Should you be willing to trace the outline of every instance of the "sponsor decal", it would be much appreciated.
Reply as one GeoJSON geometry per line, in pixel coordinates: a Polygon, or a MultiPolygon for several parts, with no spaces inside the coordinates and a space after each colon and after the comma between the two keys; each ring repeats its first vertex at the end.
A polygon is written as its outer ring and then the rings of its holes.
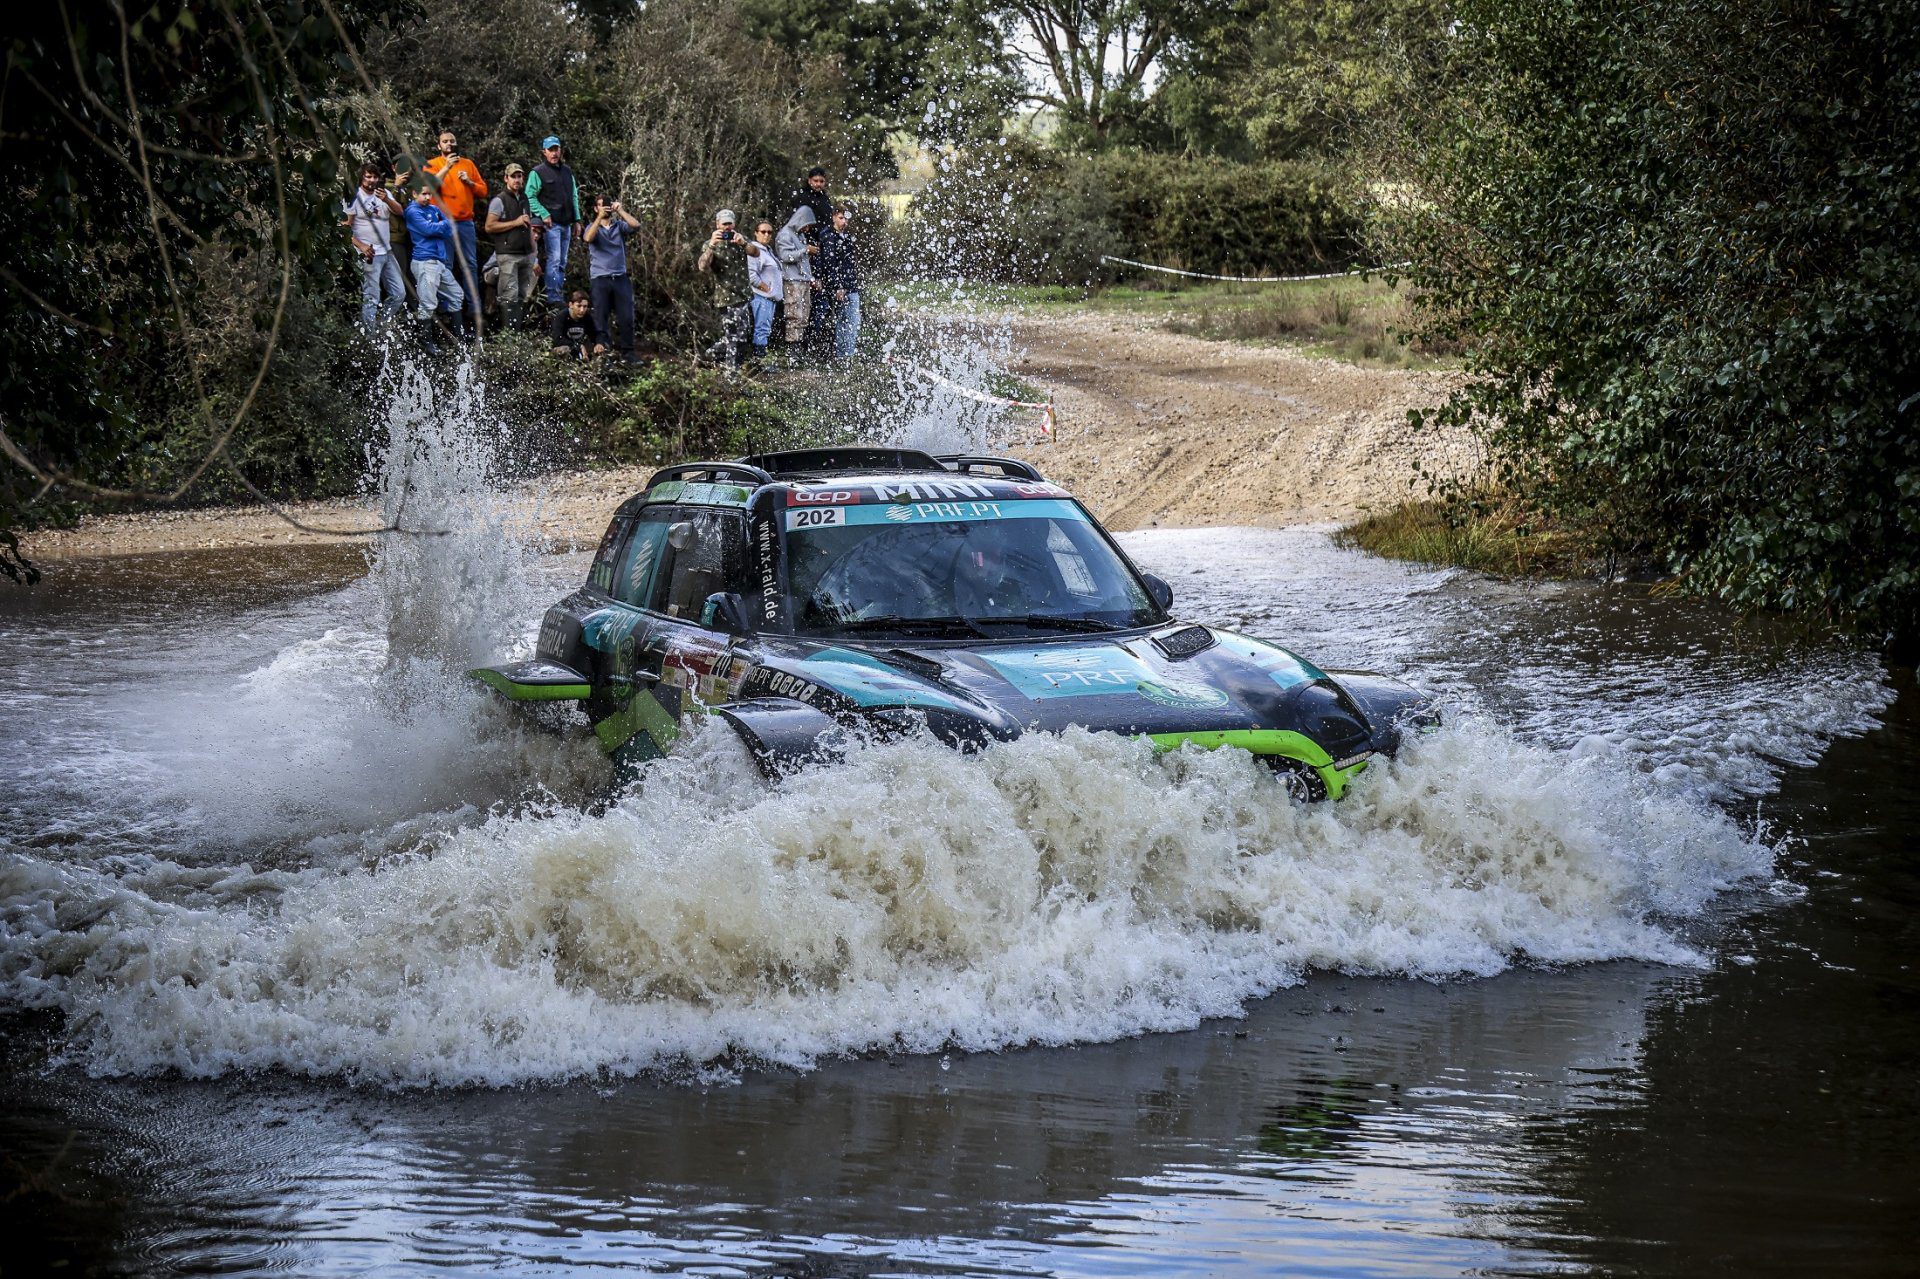
{"type": "Polygon", "coordinates": [[[1227,705],[1230,699],[1226,691],[1203,684],[1168,680],[1144,680],[1139,683],[1136,690],[1141,696],[1157,703],[1179,709],[1216,709],[1227,705]]]}
{"type": "Polygon", "coordinates": [[[1065,490],[1049,482],[1017,482],[1012,485],[1015,491],[1025,497],[1064,497],[1068,496],[1065,490]]]}
{"type": "Polygon", "coordinates": [[[780,603],[776,566],[774,522],[770,516],[758,520],[755,537],[759,571],[759,590],[763,621],[771,624],[779,619],[780,603]]]}
{"type": "Polygon", "coordinates": [[[561,608],[550,609],[544,617],[536,648],[536,655],[546,657],[560,657],[565,655],[564,650],[565,622],[568,616],[561,608]]]}
{"type": "Polygon", "coordinates": [[[836,489],[834,490],[793,490],[788,493],[787,502],[788,507],[821,504],[842,504],[859,502],[862,497],[861,491],[856,489],[836,489]]]}
{"type": "Polygon", "coordinates": [[[819,686],[797,676],[781,671],[760,668],[750,686],[750,692],[754,694],[764,693],[812,704],[820,692],[819,686]]]}
{"type": "Polygon", "coordinates": [[[1074,696],[1132,694],[1143,680],[1153,679],[1156,672],[1128,652],[1108,643],[1081,647],[1051,646],[1032,649],[981,653],[981,657],[1028,698],[1039,700],[1074,696]]]}
{"type": "Polygon", "coordinates": [[[843,507],[824,506],[788,510],[785,517],[787,530],[841,526],[845,525],[847,512],[843,507]]]}
{"type": "Polygon", "coordinates": [[[882,502],[918,502],[967,498],[990,498],[995,496],[995,489],[986,483],[963,478],[956,478],[951,480],[920,480],[878,483],[872,487],[877,499],[882,502]]]}
{"type": "Polygon", "coordinates": [[[662,654],[660,688],[680,689],[690,696],[682,699],[681,706],[687,710],[704,710],[706,706],[732,700],[742,683],[742,678],[731,676],[733,657],[731,651],[710,647],[706,644],[669,641],[662,654]]]}
{"type": "Polygon", "coordinates": [[[803,661],[800,666],[825,689],[861,707],[902,706],[926,709],[964,709],[958,701],[908,676],[868,654],[856,650],[834,647],[824,649],[803,661]]]}

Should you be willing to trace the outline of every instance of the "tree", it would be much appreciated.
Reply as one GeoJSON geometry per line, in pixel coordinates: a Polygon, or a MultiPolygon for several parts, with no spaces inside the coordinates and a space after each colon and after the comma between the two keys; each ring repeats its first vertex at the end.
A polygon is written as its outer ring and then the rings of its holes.
{"type": "Polygon", "coordinates": [[[748,31],[770,41],[805,66],[828,60],[837,64],[841,73],[838,111],[859,165],[869,174],[891,173],[888,135],[905,129],[928,141],[948,141],[978,133],[989,120],[993,131],[1018,92],[1012,72],[997,44],[997,29],[976,11],[921,0],[879,0],[854,5],[834,0],[742,0],[748,31]]]}
{"type": "Polygon", "coordinates": [[[1241,160],[1285,159],[1342,153],[1374,122],[1391,115],[1404,91],[1413,55],[1447,32],[1452,7],[1448,0],[1240,0],[1171,54],[1147,116],[1146,134],[1158,145],[1190,154],[1241,160]]]}
{"type": "Polygon", "coordinates": [[[252,487],[236,460],[235,446],[285,333],[300,275],[335,247],[342,142],[355,136],[359,122],[329,98],[348,76],[349,50],[374,20],[401,7],[327,0],[319,11],[285,3],[233,7],[218,0],[177,0],[140,11],[98,0],[74,0],[17,14],[8,39],[0,175],[15,196],[0,208],[0,344],[0,446],[11,464],[0,470],[0,511],[9,520],[47,493],[181,497],[212,474],[252,487]],[[208,370],[233,353],[203,344],[207,309],[226,305],[202,287],[216,274],[250,282],[247,371],[231,385],[217,384],[208,370]],[[182,449],[154,424],[193,416],[198,445],[182,449]],[[264,256],[274,264],[262,279],[235,265],[264,256]]]}
{"type": "Polygon", "coordinates": [[[1033,74],[1036,87],[1022,99],[1058,111],[1067,142],[1099,147],[1111,143],[1126,124],[1140,116],[1154,75],[1163,57],[1229,10],[1233,0],[1004,0],[998,3],[977,1],[978,11],[995,25],[1010,56],[1033,74]]]}
{"type": "Polygon", "coordinates": [[[1742,607],[1778,607],[1853,616],[1893,637],[1920,636],[1920,245],[1912,231],[1920,193],[1920,10],[1917,0],[1762,0],[1731,6],[1716,0],[1462,0],[1456,33],[1435,45],[1404,105],[1405,133],[1377,163],[1407,180],[1384,207],[1391,257],[1408,259],[1436,335],[1470,338],[1476,377],[1443,412],[1486,433],[1501,484],[1550,510],[1658,550],[1689,586],[1742,607]]]}

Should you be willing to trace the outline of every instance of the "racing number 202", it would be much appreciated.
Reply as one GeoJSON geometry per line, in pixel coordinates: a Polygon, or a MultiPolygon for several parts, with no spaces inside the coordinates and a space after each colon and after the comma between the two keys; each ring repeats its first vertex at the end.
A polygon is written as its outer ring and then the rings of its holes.
{"type": "Polygon", "coordinates": [[[787,515],[787,528],[792,529],[843,525],[845,521],[845,509],[838,506],[790,510],[787,515]]]}

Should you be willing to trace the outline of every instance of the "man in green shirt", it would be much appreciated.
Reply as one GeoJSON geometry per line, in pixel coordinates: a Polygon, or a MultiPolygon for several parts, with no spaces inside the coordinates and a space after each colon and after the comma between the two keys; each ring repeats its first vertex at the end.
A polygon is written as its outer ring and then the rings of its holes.
{"type": "Polygon", "coordinates": [[[572,169],[564,160],[564,150],[558,136],[550,135],[544,139],[542,146],[543,159],[527,177],[525,197],[538,229],[543,261],[543,282],[547,301],[557,306],[563,299],[564,280],[570,247],[579,237],[583,222],[578,183],[572,169]]]}

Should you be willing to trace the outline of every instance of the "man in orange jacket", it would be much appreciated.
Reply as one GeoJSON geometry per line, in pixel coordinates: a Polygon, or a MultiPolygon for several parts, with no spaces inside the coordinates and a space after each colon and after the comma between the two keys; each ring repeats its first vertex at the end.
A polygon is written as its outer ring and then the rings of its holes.
{"type": "Polygon", "coordinates": [[[439,155],[424,165],[425,173],[437,180],[435,202],[454,225],[453,266],[459,283],[466,293],[465,327],[472,328],[480,316],[479,264],[477,256],[477,232],[474,222],[474,203],[476,198],[485,199],[489,193],[486,181],[473,161],[458,154],[456,134],[450,129],[443,129],[438,136],[439,155]]]}

